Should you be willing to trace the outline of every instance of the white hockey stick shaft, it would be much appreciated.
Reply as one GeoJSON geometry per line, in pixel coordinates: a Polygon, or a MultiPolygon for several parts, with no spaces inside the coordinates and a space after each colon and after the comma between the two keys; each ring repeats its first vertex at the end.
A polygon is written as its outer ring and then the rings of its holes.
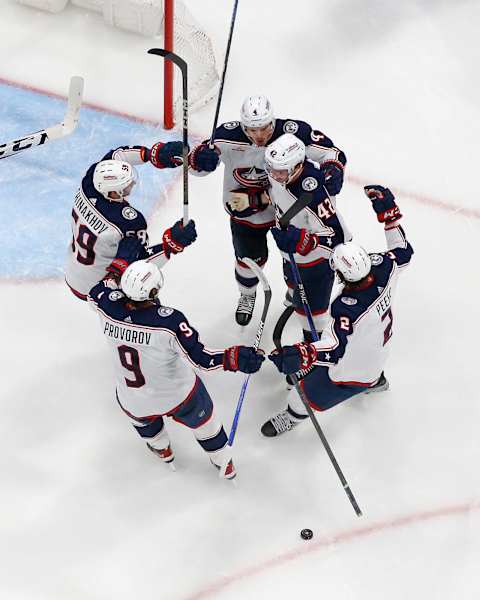
{"type": "Polygon", "coordinates": [[[74,76],[70,81],[67,110],[63,122],[53,126],[0,145],[0,159],[6,158],[14,155],[20,152],[66,136],[72,133],[75,129],[79,120],[79,114],[82,103],[84,81],[82,77],[74,76]]]}

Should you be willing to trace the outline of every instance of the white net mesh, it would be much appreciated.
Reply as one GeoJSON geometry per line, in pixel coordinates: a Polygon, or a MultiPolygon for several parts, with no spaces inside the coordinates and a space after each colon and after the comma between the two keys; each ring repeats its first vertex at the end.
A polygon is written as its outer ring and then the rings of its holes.
{"type": "MultiPolygon", "coordinates": [[[[215,57],[211,40],[181,0],[176,0],[174,18],[174,51],[187,62],[189,67],[188,74],[189,83],[188,87],[189,99],[189,107],[193,110],[206,104],[216,96],[219,88],[219,76],[217,71],[215,57]]],[[[182,101],[182,87],[181,76],[175,67],[174,106],[174,114],[178,122],[181,111],[182,101]]]]}

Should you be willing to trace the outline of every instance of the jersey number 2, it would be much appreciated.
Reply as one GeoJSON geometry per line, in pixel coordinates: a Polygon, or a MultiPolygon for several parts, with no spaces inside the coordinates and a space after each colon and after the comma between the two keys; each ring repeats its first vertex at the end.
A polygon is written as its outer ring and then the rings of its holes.
{"type": "Polygon", "coordinates": [[[138,351],[134,348],[124,345],[118,347],[119,356],[122,366],[134,375],[135,379],[133,380],[125,378],[126,385],[129,387],[138,388],[142,387],[146,382],[140,367],[140,359],[138,351]]]}
{"type": "MultiPolygon", "coordinates": [[[[92,265],[95,260],[95,256],[94,247],[98,237],[90,231],[85,225],[82,224],[78,226],[78,231],[73,233],[72,246],[72,252],[75,252],[77,244],[78,248],[76,256],[77,261],[85,265],[92,265]],[[75,237],[75,233],[77,233],[76,239],[75,237]]],[[[75,211],[72,211],[72,217],[76,226],[78,223],[78,216],[75,211]]]]}
{"type": "Polygon", "coordinates": [[[383,321],[388,318],[389,319],[385,328],[384,333],[384,339],[383,346],[385,346],[387,342],[388,342],[392,335],[393,316],[391,308],[389,308],[384,314],[381,319],[383,323],[383,321]]]}

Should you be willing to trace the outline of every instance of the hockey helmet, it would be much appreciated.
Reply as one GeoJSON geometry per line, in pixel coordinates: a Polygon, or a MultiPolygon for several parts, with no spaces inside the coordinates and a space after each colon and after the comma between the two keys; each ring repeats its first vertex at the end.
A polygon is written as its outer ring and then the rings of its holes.
{"type": "Polygon", "coordinates": [[[371,267],[371,261],[370,257],[364,248],[353,242],[348,242],[337,245],[329,259],[329,263],[332,270],[339,272],[345,281],[350,282],[357,282],[363,279],[370,273],[371,267]]]}
{"type": "Polygon", "coordinates": [[[102,194],[106,199],[113,199],[108,195],[112,192],[116,192],[121,199],[129,195],[133,187],[138,181],[137,173],[134,167],[128,163],[118,160],[103,160],[96,165],[93,176],[93,184],[96,190],[102,194]]]}
{"type": "Polygon", "coordinates": [[[246,97],[241,107],[240,118],[242,128],[260,128],[270,124],[274,124],[275,118],[274,120],[273,108],[269,99],[263,95],[251,95],[246,97]]]}
{"type": "Polygon", "coordinates": [[[163,286],[164,281],[163,274],[154,263],[142,260],[131,263],[124,272],[121,278],[120,287],[127,297],[136,301],[143,301],[155,298],[158,292],[163,286]]]}
{"type": "Polygon", "coordinates": [[[305,159],[305,145],[301,140],[292,134],[286,133],[281,136],[267,147],[265,153],[266,170],[268,175],[280,183],[287,183],[298,165],[303,163],[305,159]],[[288,172],[280,179],[276,173],[283,171],[288,172]]]}

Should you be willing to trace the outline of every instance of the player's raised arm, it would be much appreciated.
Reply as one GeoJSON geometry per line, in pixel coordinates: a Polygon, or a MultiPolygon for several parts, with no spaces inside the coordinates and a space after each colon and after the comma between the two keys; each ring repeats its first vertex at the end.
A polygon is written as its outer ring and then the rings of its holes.
{"type": "Polygon", "coordinates": [[[385,235],[389,252],[390,258],[394,259],[400,267],[406,266],[410,261],[413,252],[413,248],[406,238],[405,233],[399,222],[402,216],[393,194],[389,189],[377,184],[373,185],[367,185],[364,189],[365,193],[372,203],[372,207],[376,214],[379,222],[384,224],[385,230],[385,235]]]}

